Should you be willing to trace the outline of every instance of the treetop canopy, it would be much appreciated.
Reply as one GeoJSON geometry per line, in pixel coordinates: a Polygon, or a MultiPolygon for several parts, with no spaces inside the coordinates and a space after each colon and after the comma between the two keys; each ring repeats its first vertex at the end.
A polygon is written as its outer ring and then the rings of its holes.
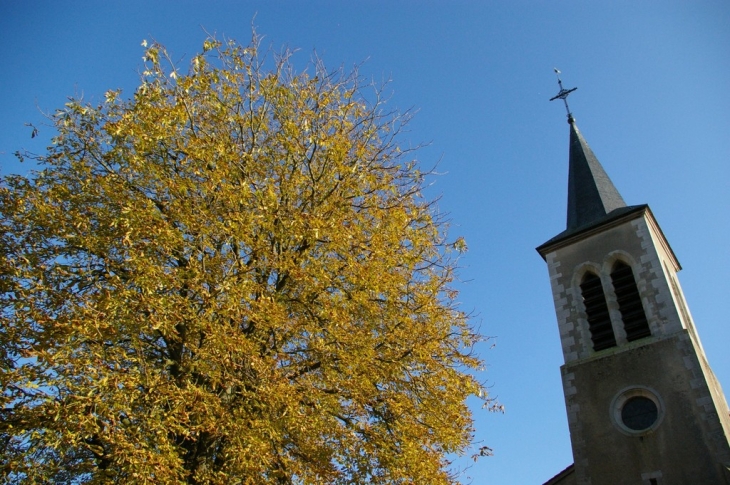
{"type": "Polygon", "coordinates": [[[384,111],[379,89],[365,92],[357,73],[330,72],[317,60],[305,72],[295,73],[287,53],[265,59],[255,38],[249,46],[208,38],[183,74],[160,44],[146,45],[141,84],[130,99],[112,90],[97,107],[73,99],[51,117],[58,134],[45,154],[21,154],[42,168],[30,177],[5,176],[0,187],[0,302],[0,386],[0,477],[10,483],[188,483],[192,484],[453,483],[459,478],[449,467],[448,454],[465,452],[472,439],[472,418],[464,400],[475,395],[495,406],[471,371],[482,366],[471,350],[479,339],[456,304],[454,249],[464,250],[463,240],[447,242],[443,218],[421,192],[425,180],[409,149],[398,146],[399,133],[408,116],[384,111]]]}

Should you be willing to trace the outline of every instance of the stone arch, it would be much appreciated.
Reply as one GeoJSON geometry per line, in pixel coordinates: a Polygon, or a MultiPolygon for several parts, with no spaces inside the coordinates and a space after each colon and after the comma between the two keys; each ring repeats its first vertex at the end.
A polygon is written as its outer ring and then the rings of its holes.
{"type": "Polygon", "coordinates": [[[621,261],[629,266],[636,272],[640,265],[633,257],[632,255],[625,251],[621,250],[614,250],[607,254],[603,262],[602,266],[602,270],[604,274],[609,275],[614,265],[617,261],[621,261]]]}

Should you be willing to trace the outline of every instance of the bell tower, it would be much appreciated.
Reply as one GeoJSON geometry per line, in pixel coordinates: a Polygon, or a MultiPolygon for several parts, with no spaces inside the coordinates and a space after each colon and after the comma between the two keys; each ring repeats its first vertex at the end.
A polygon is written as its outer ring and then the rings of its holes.
{"type": "Polygon", "coordinates": [[[570,131],[567,229],[537,248],[548,267],[564,360],[561,371],[574,460],[574,465],[546,483],[590,485],[644,484],[649,485],[730,484],[730,418],[726,399],[708,363],[676,275],[681,267],[648,205],[627,206],[578,129],[565,99],[572,90],[564,90],[560,81],[561,92],[554,99],[565,100],[570,131]]]}

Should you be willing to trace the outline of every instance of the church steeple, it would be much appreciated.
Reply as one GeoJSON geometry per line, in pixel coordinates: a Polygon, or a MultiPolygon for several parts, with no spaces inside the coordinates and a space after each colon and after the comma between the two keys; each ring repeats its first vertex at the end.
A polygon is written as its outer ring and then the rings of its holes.
{"type": "Polygon", "coordinates": [[[578,129],[575,122],[571,118],[570,126],[569,172],[568,193],[567,231],[571,231],[601,219],[614,210],[626,206],[625,202],[615,187],[578,129]]]}
{"type": "Polygon", "coordinates": [[[536,249],[547,262],[564,361],[561,371],[574,459],[573,464],[544,485],[613,485],[617,484],[666,485],[707,484],[730,485],[730,410],[717,380],[708,363],[676,276],[681,267],[648,205],[627,206],[577,128],[565,98],[572,90],[562,88],[555,98],[564,100],[570,129],[569,174],[567,229],[536,249]]]}

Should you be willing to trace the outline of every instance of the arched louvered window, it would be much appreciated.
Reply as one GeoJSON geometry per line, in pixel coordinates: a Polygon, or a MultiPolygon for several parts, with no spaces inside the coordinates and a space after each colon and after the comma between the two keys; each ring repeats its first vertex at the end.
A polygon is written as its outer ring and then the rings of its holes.
{"type": "Polygon", "coordinates": [[[597,351],[616,346],[616,342],[604,293],[600,278],[593,273],[587,272],[583,278],[580,287],[586,312],[594,350],[597,351]]]}
{"type": "Polygon", "coordinates": [[[628,341],[633,341],[651,335],[639,292],[635,280],[631,267],[619,260],[614,266],[611,273],[611,277],[625,329],[628,341]]]}

